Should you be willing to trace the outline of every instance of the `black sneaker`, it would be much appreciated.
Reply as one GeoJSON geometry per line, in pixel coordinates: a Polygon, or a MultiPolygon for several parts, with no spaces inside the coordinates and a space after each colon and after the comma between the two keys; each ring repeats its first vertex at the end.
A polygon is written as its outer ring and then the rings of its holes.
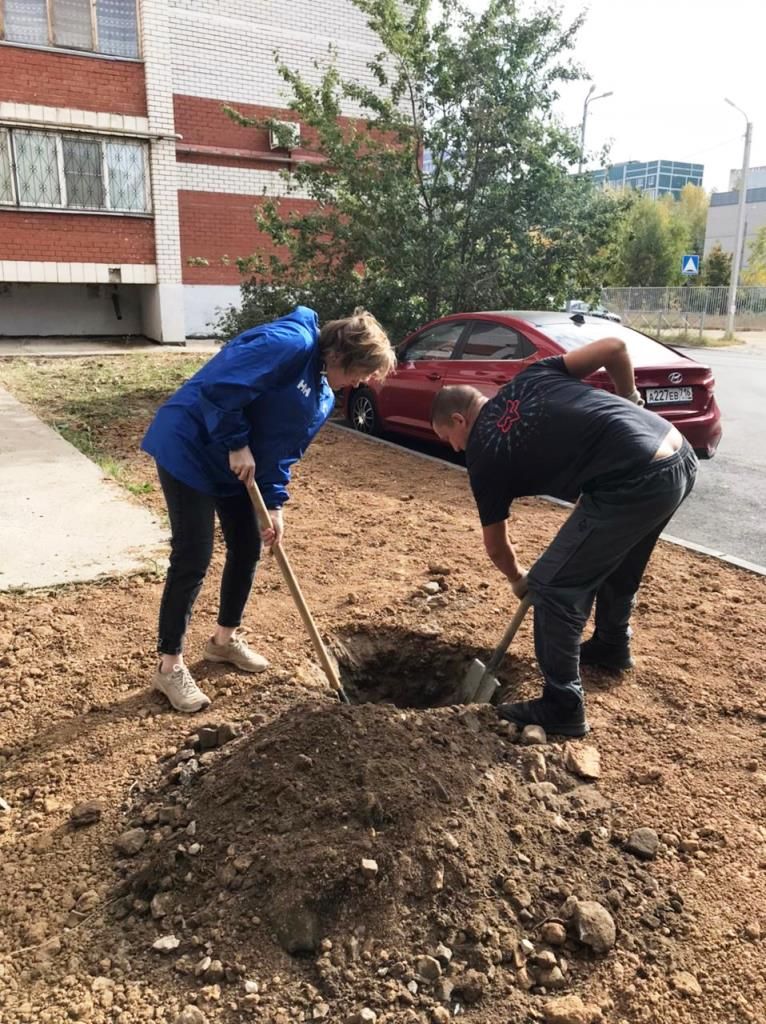
{"type": "Polygon", "coordinates": [[[541,726],[547,734],[554,734],[575,738],[587,735],[590,730],[585,714],[584,704],[580,701],[571,709],[564,708],[561,704],[542,697],[527,701],[499,705],[497,709],[499,717],[516,724],[521,728],[531,724],[541,726]]]}
{"type": "Polygon", "coordinates": [[[630,650],[630,645],[627,639],[623,642],[616,644],[603,642],[595,633],[590,639],[580,645],[580,665],[596,667],[616,672],[623,672],[632,669],[634,665],[630,650]]]}

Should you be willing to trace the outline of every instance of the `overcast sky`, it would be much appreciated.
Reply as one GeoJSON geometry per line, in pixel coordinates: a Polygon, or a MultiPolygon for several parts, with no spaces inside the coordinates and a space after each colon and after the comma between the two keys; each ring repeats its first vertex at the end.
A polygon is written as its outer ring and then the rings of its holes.
{"type": "MultiPolygon", "coordinates": [[[[730,169],[741,166],[746,119],[723,102],[725,95],[745,111],[754,126],[750,166],[766,165],[766,75],[764,71],[764,47],[766,43],[766,5],[760,0],[642,0],[632,3],[627,0],[558,0],[568,22],[586,8],[588,17],[580,33],[576,56],[598,88],[597,93],[613,90],[613,95],[590,104],[585,149],[596,154],[604,144],[611,143],[611,161],[669,159],[705,164],[704,186],[709,189],[727,190],[730,169]]],[[[558,110],[568,125],[579,125],[589,82],[577,82],[564,88],[558,110]]],[[[466,0],[475,11],[484,8],[486,0],[466,0]]],[[[534,0],[518,0],[522,9],[533,9],[534,0]]]]}

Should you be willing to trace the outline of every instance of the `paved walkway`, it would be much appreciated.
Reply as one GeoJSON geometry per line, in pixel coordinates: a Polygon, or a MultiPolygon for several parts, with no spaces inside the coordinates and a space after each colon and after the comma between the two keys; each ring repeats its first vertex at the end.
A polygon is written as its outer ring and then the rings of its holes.
{"type": "Polygon", "coordinates": [[[123,491],[104,476],[97,466],[0,387],[0,589],[44,587],[144,569],[167,558],[165,532],[149,511],[128,500],[123,491]]]}

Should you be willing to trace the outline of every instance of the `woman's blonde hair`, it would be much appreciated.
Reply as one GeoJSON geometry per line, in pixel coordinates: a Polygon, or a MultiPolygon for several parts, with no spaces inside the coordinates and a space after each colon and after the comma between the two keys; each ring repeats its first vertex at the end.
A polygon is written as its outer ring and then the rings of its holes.
{"type": "Polygon", "coordinates": [[[382,380],[396,368],[396,354],[385,331],[377,320],[370,312],[358,306],[350,317],[330,321],[321,328],[319,339],[320,349],[324,358],[330,351],[336,355],[340,368],[345,372],[354,369],[382,380]]]}

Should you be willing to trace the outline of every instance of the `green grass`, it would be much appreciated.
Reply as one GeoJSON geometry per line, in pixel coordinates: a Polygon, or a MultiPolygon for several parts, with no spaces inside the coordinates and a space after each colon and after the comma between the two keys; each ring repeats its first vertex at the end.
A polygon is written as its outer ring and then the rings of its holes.
{"type": "Polygon", "coordinates": [[[135,495],[149,494],[156,488],[132,471],[129,461],[135,454],[142,430],[149,422],[157,406],[199,368],[209,356],[183,356],[173,353],[135,353],[104,358],[50,359],[26,357],[0,362],[0,383],[57,431],[71,444],[100,466],[103,472],[135,495]]]}

